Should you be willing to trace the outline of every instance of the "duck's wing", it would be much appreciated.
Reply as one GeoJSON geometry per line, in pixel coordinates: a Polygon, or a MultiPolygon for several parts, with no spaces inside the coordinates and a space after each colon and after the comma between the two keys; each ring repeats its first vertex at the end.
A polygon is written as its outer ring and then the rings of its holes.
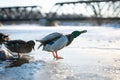
{"type": "Polygon", "coordinates": [[[55,32],[56,33],[52,33],[46,36],[39,41],[44,44],[44,43],[48,43],[52,41],[56,40],[62,36],[63,34],[55,32]]]}
{"type": "Polygon", "coordinates": [[[11,41],[6,41],[4,44],[6,48],[13,52],[15,52],[21,48],[21,46],[23,46],[27,43],[25,41],[21,40],[9,40],[11,41]]]}
{"type": "Polygon", "coordinates": [[[55,32],[56,33],[52,33],[46,36],[40,40],[36,40],[36,41],[41,42],[41,43],[38,48],[38,49],[43,45],[45,45],[55,40],[56,40],[62,36],[63,34],[55,32]]]}
{"type": "Polygon", "coordinates": [[[21,47],[19,46],[26,44],[26,42],[22,40],[10,40],[12,41],[7,41],[4,43],[7,48],[21,47]]]}

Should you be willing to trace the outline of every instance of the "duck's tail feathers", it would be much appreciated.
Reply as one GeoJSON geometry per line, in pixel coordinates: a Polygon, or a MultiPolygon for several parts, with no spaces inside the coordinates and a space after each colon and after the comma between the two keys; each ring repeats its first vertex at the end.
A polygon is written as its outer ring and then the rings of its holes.
{"type": "Polygon", "coordinates": [[[37,42],[42,42],[39,40],[34,40],[37,42]]]}
{"type": "Polygon", "coordinates": [[[38,47],[37,49],[39,49],[42,45],[41,40],[36,40],[36,42],[40,42],[41,43],[38,47]]]}
{"type": "Polygon", "coordinates": [[[39,49],[42,45],[43,44],[40,44],[37,49],[39,49]]]}

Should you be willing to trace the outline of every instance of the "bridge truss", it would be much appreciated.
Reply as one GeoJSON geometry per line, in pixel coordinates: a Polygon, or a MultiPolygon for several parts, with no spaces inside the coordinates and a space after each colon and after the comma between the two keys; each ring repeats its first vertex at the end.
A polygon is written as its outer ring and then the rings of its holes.
{"type": "Polygon", "coordinates": [[[52,8],[49,13],[49,18],[52,18],[50,17],[57,19],[55,18],[60,19],[77,19],[92,18],[102,18],[107,19],[105,18],[112,19],[120,19],[120,0],[98,0],[94,1],[96,0],[93,0],[89,1],[82,1],[72,2],[68,2],[56,3],[52,8]]]}
{"type": "Polygon", "coordinates": [[[38,20],[45,15],[42,13],[42,8],[39,6],[19,6],[17,7],[4,7],[2,8],[1,6],[0,11],[0,21],[18,21],[33,20],[38,20]]]}

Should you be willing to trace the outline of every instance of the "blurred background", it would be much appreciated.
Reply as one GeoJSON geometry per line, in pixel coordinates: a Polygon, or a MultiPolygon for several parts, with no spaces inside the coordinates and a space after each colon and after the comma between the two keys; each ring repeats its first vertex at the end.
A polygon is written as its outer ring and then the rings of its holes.
{"type": "Polygon", "coordinates": [[[120,1],[118,0],[58,0],[23,0],[3,0],[5,1],[0,0],[0,24],[3,25],[21,24],[35,24],[45,26],[56,26],[61,25],[66,26],[70,25],[70,26],[93,25],[113,24],[120,24],[120,1]]]}

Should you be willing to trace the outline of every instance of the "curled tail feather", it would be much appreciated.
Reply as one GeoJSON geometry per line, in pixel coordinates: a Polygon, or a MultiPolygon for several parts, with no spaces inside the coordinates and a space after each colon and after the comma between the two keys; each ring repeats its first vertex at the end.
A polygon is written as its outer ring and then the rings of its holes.
{"type": "Polygon", "coordinates": [[[42,45],[43,44],[40,44],[37,49],[39,49],[42,45]]]}
{"type": "Polygon", "coordinates": [[[36,40],[36,41],[41,43],[38,47],[37,49],[39,49],[42,45],[41,41],[40,40],[36,40]]]}

